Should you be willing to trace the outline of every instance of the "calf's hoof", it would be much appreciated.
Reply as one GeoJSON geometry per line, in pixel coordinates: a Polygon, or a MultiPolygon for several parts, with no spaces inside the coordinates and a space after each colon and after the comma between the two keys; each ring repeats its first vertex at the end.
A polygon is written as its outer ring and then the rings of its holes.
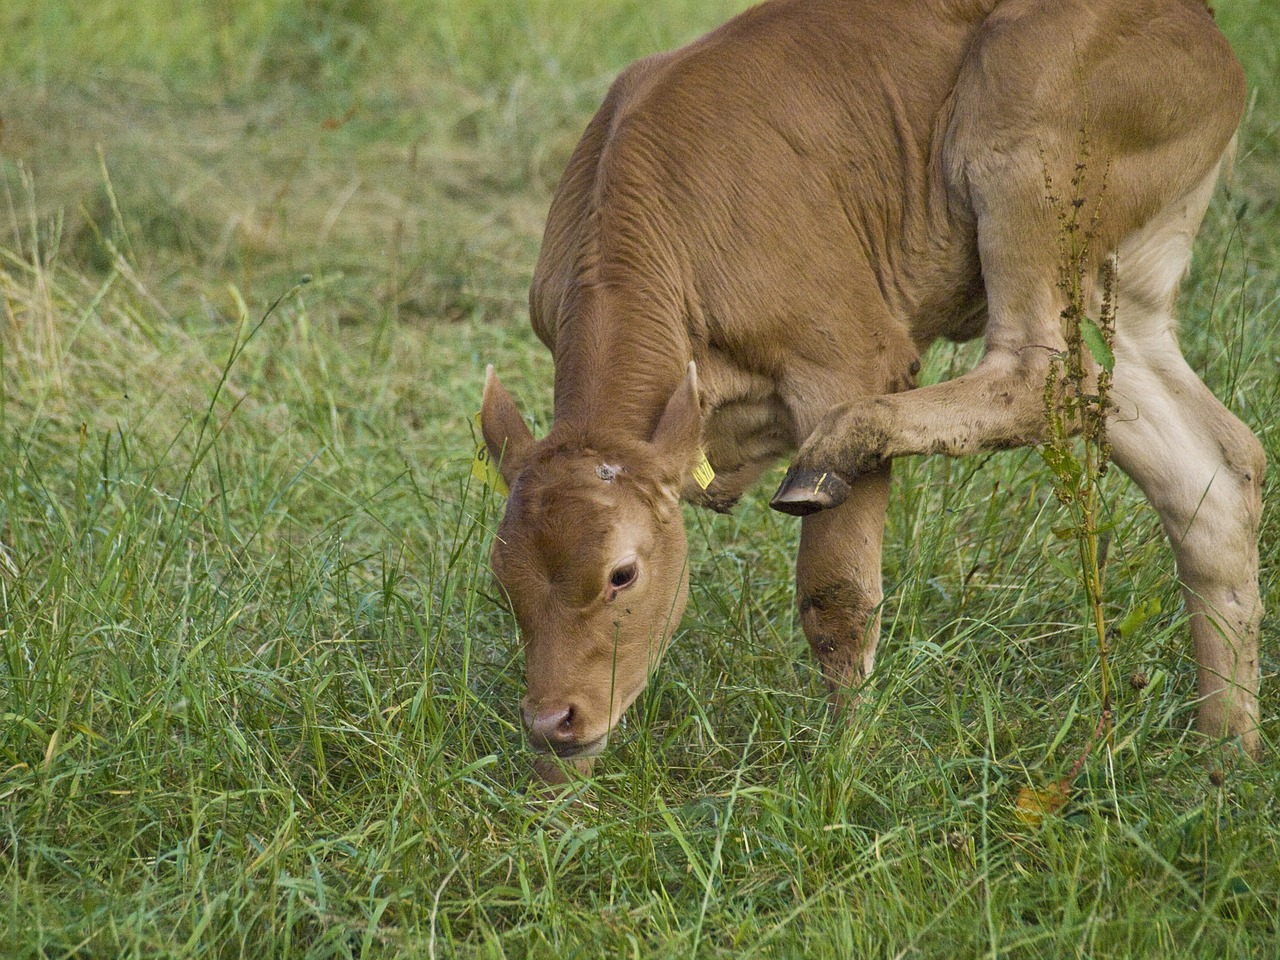
{"type": "Polygon", "coordinates": [[[791,466],[770,503],[772,508],[786,514],[797,516],[805,516],[840,505],[848,497],[850,486],[834,472],[814,470],[791,466]]]}

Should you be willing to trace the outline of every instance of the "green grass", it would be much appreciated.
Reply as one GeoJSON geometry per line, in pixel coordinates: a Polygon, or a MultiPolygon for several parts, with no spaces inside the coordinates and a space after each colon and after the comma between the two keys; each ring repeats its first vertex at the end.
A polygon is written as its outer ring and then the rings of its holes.
{"type": "MultiPolygon", "coordinates": [[[[171,6],[142,0],[130,4],[6,4],[0,12],[0,543],[0,957],[880,957],[1269,957],[1280,940],[1280,810],[1274,613],[1264,621],[1264,761],[1219,764],[1191,734],[1195,676],[1169,554],[1154,517],[1120,475],[1109,476],[1108,614],[1159,599],[1162,613],[1116,649],[1117,749],[1088,762],[1068,809],[1034,828],[1013,815],[1015,792],[1069,771],[1096,720],[1096,668],[1060,510],[1035,452],[900,463],[886,544],[886,635],[865,714],[853,730],[833,727],[793,609],[791,568],[799,525],[767,510],[762,489],[729,518],[689,512],[695,588],[679,641],[578,803],[530,799],[516,707],[522,684],[513,621],[492,597],[485,542],[501,505],[467,481],[483,366],[494,361],[542,430],[550,412],[550,361],[527,327],[524,300],[550,190],[586,118],[625,61],[700,33],[741,3],[252,1],[171,6]]],[[[1280,16],[1267,0],[1221,0],[1217,15],[1248,67],[1254,92],[1233,184],[1212,208],[1183,301],[1184,343],[1194,365],[1278,456],[1280,257],[1280,16]]],[[[1274,603],[1280,531],[1271,505],[1264,512],[1263,587],[1274,603]]],[[[948,376],[972,362],[972,346],[932,353],[927,375],[948,376]]]]}

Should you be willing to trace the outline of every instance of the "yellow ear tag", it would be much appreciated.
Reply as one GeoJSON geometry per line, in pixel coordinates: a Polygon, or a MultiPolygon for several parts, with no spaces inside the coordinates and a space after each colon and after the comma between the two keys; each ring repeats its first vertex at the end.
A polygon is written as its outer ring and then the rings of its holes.
{"type": "Polygon", "coordinates": [[[693,469],[693,477],[701,489],[705,491],[713,481],[716,475],[704,451],[700,448],[698,452],[698,460],[693,469]]]}
{"type": "Polygon", "coordinates": [[[478,443],[471,470],[472,477],[489,487],[502,496],[507,496],[509,492],[508,486],[493,461],[483,437],[481,421],[481,413],[477,412],[473,418],[478,443]]]}

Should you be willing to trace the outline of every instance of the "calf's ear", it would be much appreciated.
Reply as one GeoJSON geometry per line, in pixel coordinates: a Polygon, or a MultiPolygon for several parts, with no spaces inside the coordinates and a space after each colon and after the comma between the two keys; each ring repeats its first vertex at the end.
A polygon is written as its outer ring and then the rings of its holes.
{"type": "Polygon", "coordinates": [[[698,395],[696,364],[691,361],[688,365],[686,375],[669,399],[651,439],[664,480],[678,493],[685,475],[694,464],[701,438],[701,414],[698,395]]]}
{"type": "Polygon", "coordinates": [[[498,464],[500,473],[510,487],[522,468],[529,451],[535,442],[515,403],[496,375],[493,366],[488,365],[486,374],[481,413],[481,426],[486,447],[493,462],[498,464]]]}

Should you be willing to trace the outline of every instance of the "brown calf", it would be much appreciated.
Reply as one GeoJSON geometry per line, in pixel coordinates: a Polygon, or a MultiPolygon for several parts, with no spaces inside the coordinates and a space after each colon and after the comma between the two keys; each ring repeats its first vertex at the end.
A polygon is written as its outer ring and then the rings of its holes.
{"type": "Polygon", "coordinates": [[[871,668],[877,643],[881,545],[892,458],[909,453],[965,454],[1040,441],[1044,432],[1042,393],[1052,355],[1064,347],[1056,218],[1044,183],[1070,183],[1084,133],[1091,151],[1089,214],[1098,216],[1087,294],[1096,309],[1102,258],[1119,257],[1112,455],[1158,510],[1176,554],[1199,664],[1200,730],[1257,749],[1257,536],[1264,457],[1259,442],[1200,382],[1178,351],[1173,304],[1219,170],[1229,159],[1244,100],[1243,72],[1201,0],[771,0],[681,50],[641,60],[619,78],[573,154],[552,204],[530,296],[532,325],[555,356],[554,426],[537,442],[491,370],[485,384],[482,431],[512,491],[491,558],[523,633],[529,683],[522,714],[532,743],[584,765],[646,683],[683,614],[688,587],[681,499],[724,510],[774,461],[800,448],[773,506],[804,516],[796,576],[803,628],[835,694],[859,683],[871,668]],[[985,355],[973,371],[949,382],[914,390],[920,354],[939,337],[958,341],[984,335],[985,355]],[[705,492],[690,479],[701,445],[718,475],[705,492]]]}

